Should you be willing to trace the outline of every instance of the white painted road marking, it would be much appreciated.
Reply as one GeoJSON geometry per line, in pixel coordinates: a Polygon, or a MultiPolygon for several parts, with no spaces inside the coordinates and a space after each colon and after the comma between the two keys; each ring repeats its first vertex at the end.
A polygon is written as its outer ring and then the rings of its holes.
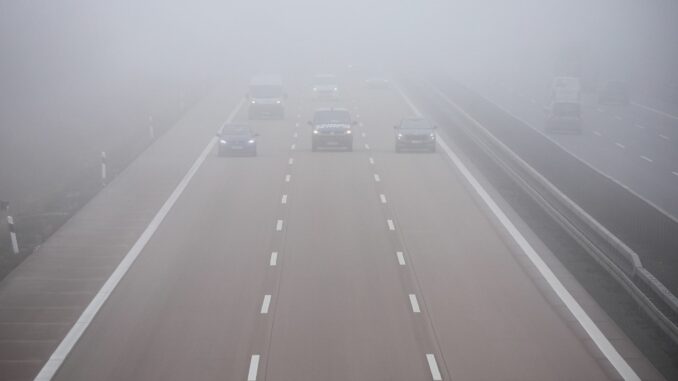
{"type": "Polygon", "coordinates": [[[615,145],[621,149],[625,149],[626,148],[623,144],[616,142],[615,145]]]}
{"type": "Polygon", "coordinates": [[[384,203],[388,203],[387,202],[386,198],[384,194],[380,194],[379,196],[381,203],[386,204],[384,203]]]}
{"type": "Polygon", "coordinates": [[[380,176],[378,174],[374,174],[374,178],[376,182],[380,182],[381,180],[380,181],[380,176]]]}
{"type": "Polygon", "coordinates": [[[615,115],[614,118],[621,121],[622,120],[624,119],[620,116],[618,115],[615,115]]]}
{"type": "Polygon", "coordinates": [[[375,163],[373,158],[371,157],[369,157],[369,160],[370,164],[374,164],[375,163]]]}
{"type": "Polygon", "coordinates": [[[651,163],[653,162],[653,160],[645,156],[641,155],[640,158],[644,160],[651,163]]]}
{"type": "Polygon", "coordinates": [[[600,137],[601,136],[603,135],[598,131],[593,131],[593,134],[600,137]]]}
{"type": "Polygon", "coordinates": [[[294,159],[293,158],[289,158],[288,160],[288,164],[291,165],[294,163],[294,159]]]}
{"type": "Polygon", "coordinates": [[[361,135],[364,139],[366,137],[366,133],[364,132],[362,132],[361,135]]]}
{"type": "Polygon", "coordinates": [[[406,265],[403,252],[399,251],[397,251],[396,254],[399,265],[404,266],[406,265]]]}
{"type": "Polygon", "coordinates": [[[596,110],[600,113],[603,113],[605,111],[601,108],[597,108],[596,110]]]}
{"type": "Polygon", "coordinates": [[[301,118],[301,114],[297,114],[297,118],[300,119],[301,118]]]}
{"type": "Polygon", "coordinates": [[[426,354],[427,361],[429,366],[432,378],[432,380],[437,381],[442,381],[442,377],[437,364],[434,354],[426,354]]]}
{"type": "MultiPolygon", "coordinates": [[[[134,244],[82,313],[36,376],[34,381],[47,381],[52,379],[72,349],[81,337],[110,295],[130,268],[182,194],[207,157],[212,151],[217,142],[217,136],[212,138],[162,206],[134,244]]],[[[231,122],[243,105],[244,98],[236,106],[229,115],[225,123],[231,122]]]]}
{"type": "Polygon", "coordinates": [[[295,150],[296,146],[296,144],[292,144],[290,148],[291,150],[295,150]]]}
{"type": "Polygon", "coordinates": [[[646,127],[642,125],[638,124],[636,126],[640,129],[645,129],[646,127]]]}
{"type": "Polygon", "coordinates": [[[260,313],[263,314],[268,314],[270,304],[271,300],[271,296],[270,294],[266,294],[264,297],[262,304],[260,313]]]}
{"type": "Polygon", "coordinates": [[[272,252],[271,255],[269,264],[271,265],[269,266],[276,266],[277,264],[278,252],[272,252]]]}
{"type": "Polygon", "coordinates": [[[415,294],[409,294],[409,298],[411,303],[411,307],[414,313],[419,313],[421,312],[417,298],[415,294]]]}
{"type": "Polygon", "coordinates": [[[287,194],[283,194],[285,195],[282,195],[281,199],[281,203],[284,204],[288,203],[287,202],[287,196],[288,198],[287,194]]]}
{"type": "Polygon", "coordinates": [[[641,104],[634,102],[631,103],[634,105],[640,107],[653,112],[675,120],[678,120],[678,116],[673,115],[659,110],[646,105],[641,104]]]}
{"type": "MultiPolygon", "coordinates": [[[[295,124],[295,127],[299,127],[300,125],[297,121],[295,124]]],[[[296,136],[296,133],[295,134],[296,136]]]]}
{"type": "Polygon", "coordinates": [[[294,139],[298,138],[298,134],[296,131],[293,135],[293,138],[296,138],[294,139]]]}
{"type": "Polygon", "coordinates": [[[276,227],[276,231],[282,231],[283,225],[283,220],[277,220],[276,227]]]}
{"type": "Polygon", "coordinates": [[[291,178],[291,175],[287,174],[285,177],[285,182],[290,182],[291,178]]]}
{"type": "Polygon", "coordinates": [[[671,139],[667,136],[662,134],[659,134],[659,137],[665,140],[669,140],[671,139]]]}
{"type": "Polygon", "coordinates": [[[393,231],[395,230],[395,226],[393,221],[390,218],[389,220],[388,218],[387,223],[389,230],[393,231]]]}
{"type": "Polygon", "coordinates": [[[260,355],[256,354],[252,355],[249,368],[247,381],[256,381],[257,377],[259,360],[260,360],[260,355]]]}
{"type": "Polygon", "coordinates": [[[368,144],[364,144],[365,149],[369,150],[370,148],[368,144]]]}
{"type": "MultiPolygon", "coordinates": [[[[528,258],[567,308],[610,363],[625,381],[640,381],[639,377],[602,332],[586,312],[560,281],[513,223],[491,197],[456,154],[449,147],[443,139],[439,139],[438,143],[458,170],[521,249],[522,253],[528,258]]],[[[438,90],[439,94],[453,107],[476,125],[482,127],[482,125],[438,90]]],[[[423,116],[400,88],[396,87],[400,94],[417,116],[423,116]]]]}
{"type": "Polygon", "coordinates": [[[674,171],[671,173],[676,176],[678,176],[678,172],[674,171]]]}

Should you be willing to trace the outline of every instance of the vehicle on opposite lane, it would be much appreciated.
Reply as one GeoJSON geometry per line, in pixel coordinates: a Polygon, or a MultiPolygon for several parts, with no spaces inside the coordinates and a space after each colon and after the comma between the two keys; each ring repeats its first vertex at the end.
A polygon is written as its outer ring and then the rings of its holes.
{"type": "Polygon", "coordinates": [[[241,124],[228,124],[216,135],[219,139],[218,150],[218,156],[233,156],[240,155],[257,156],[257,144],[256,139],[259,135],[251,130],[249,126],[241,124]]]}
{"type": "Polygon", "coordinates": [[[396,133],[395,140],[395,152],[401,152],[405,149],[414,149],[412,150],[423,149],[431,152],[435,152],[436,148],[436,136],[435,131],[438,127],[433,125],[428,119],[422,118],[406,118],[401,120],[400,124],[393,127],[396,133]]]}
{"type": "Polygon", "coordinates": [[[336,148],[343,148],[349,151],[353,151],[353,140],[352,127],[358,123],[352,119],[349,111],[345,108],[321,108],[314,112],[313,120],[307,122],[312,128],[311,146],[313,151],[317,151],[319,147],[336,148]]]}

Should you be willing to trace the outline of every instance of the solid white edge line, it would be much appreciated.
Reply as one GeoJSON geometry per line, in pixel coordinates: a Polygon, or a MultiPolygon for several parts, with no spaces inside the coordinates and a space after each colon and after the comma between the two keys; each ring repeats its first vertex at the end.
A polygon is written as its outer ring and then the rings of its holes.
{"type": "Polygon", "coordinates": [[[676,176],[678,176],[678,172],[674,171],[671,173],[676,176]]]}
{"type": "Polygon", "coordinates": [[[271,296],[270,294],[266,294],[264,297],[261,308],[260,313],[263,314],[268,314],[270,304],[271,300],[271,296]]]}
{"type": "Polygon", "coordinates": [[[386,204],[387,202],[386,198],[384,194],[381,194],[379,195],[381,203],[386,204]]]}
{"type": "Polygon", "coordinates": [[[279,219],[278,221],[277,219],[276,227],[276,231],[282,231],[283,225],[283,220],[279,219]]]}
{"type": "Polygon", "coordinates": [[[256,381],[257,377],[259,361],[260,361],[260,355],[256,354],[251,356],[250,367],[249,365],[248,376],[247,381],[256,381]]]}
{"type": "Polygon", "coordinates": [[[399,265],[404,266],[406,265],[403,252],[399,251],[397,251],[396,254],[399,265]]]}
{"type": "MultiPolygon", "coordinates": [[[[510,235],[516,243],[551,287],[606,358],[624,380],[629,381],[640,381],[639,377],[588,315],[555,275],[522,234],[515,226],[468,169],[458,156],[449,148],[443,139],[437,139],[438,143],[455,166],[510,235]]],[[[422,116],[419,111],[399,87],[396,88],[405,101],[417,115],[422,116]]],[[[473,119],[469,114],[468,118],[473,119]]]]}
{"type": "Polygon", "coordinates": [[[393,221],[390,218],[389,220],[388,218],[387,223],[389,230],[393,231],[395,230],[395,226],[393,221]]]}
{"type": "Polygon", "coordinates": [[[442,381],[442,377],[439,370],[434,354],[426,354],[427,361],[428,363],[432,378],[432,380],[437,381],[442,381]]]}
{"type": "Polygon", "coordinates": [[[421,312],[417,298],[415,294],[409,294],[409,298],[411,305],[412,311],[415,313],[419,313],[421,312]]]}
{"type": "Polygon", "coordinates": [[[633,105],[637,106],[652,112],[662,115],[671,119],[678,120],[678,116],[673,115],[657,109],[651,107],[646,105],[640,104],[636,102],[632,102],[633,105]]]}
{"type": "MultiPolygon", "coordinates": [[[[156,231],[199,169],[216,144],[217,138],[213,136],[207,145],[162,206],[98,292],[94,297],[62,340],[34,379],[36,381],[46,381],[52,379],[96,315],[102,306],[127,272],[156,231]]],[[[244,103],[242,99],[231,112],[225,123],[231,122],[244,103]]]]}
{"type": "Polygon", "coordinates": [[[276,266],[277,264],[278,252],[272,252],[271,255],[269,265],[272,266],[276,266]]]}
{"type": "Polygon", "coordinates": [[[287,198],[288,198],[287,194],[283,194],[281,198],[281,202],[282,204],[286,204],[287,202],[287,198]]]}

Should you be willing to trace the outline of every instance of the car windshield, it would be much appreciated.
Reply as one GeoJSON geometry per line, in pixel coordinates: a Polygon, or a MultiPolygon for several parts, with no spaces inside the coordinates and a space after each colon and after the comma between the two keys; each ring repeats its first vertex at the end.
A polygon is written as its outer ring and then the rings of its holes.
{"type": "Polygon", "coordinates": [[[282,87],[279,85],[251,85],[250,90],[251,96],[257,98],[270,98],[281,97],[283,93],[282,87]]]}
{"type": "Polygon", "coordinates": [[[400,128],[403,129],[431,129],[432,127],[430,123],[427,119],[406,119],[401,122],[400,128]]]}
{"type": "Polygon", "coordinates": [[[232,135],[230,136],[239,135],[250,135],[251,133],[250,129],[248,127],[242,126],[226,126],[222,132],[222,135],[232,135]]]}
{"type": "Polygon", "coordinates": [[[333,123],[338,124],[350,124],[350,115],[348,111],[342,110],[324,110],[322,111],[317,111],[314,116],[314,124],[331,124],[333,123]]]}

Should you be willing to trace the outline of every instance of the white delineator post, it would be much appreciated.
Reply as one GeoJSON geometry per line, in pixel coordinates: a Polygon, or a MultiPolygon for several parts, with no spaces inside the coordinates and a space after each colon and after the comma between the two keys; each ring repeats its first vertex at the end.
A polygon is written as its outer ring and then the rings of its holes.
{"type": "Polygon", "coordinates": [[[8,229],[9,229],[12,248],[13,253],[16,255],[20,254],[19,253],[19,249],[15,226],[13,218],[10,214],[7,217],[8,229]]]}
{"type": "Polygon", "coordinates": [[[105,185],[107,180],[107,169],[106,156],[106,152],[102,150],[101,155],[101,179],[102,185],[105,185]]]}

